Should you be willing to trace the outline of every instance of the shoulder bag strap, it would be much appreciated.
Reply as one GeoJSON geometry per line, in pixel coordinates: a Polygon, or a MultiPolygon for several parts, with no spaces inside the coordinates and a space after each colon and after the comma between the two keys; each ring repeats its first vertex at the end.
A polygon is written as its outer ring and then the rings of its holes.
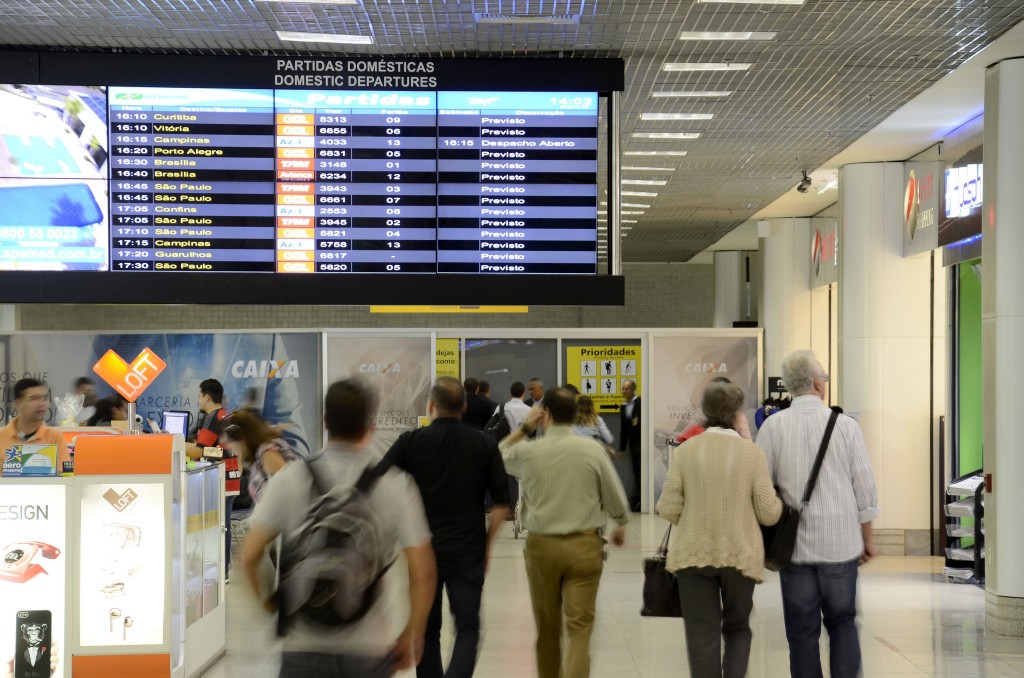
{"type": "Polygon", "coordinates": [[[670,523],[664,535],[663,539],[659,548],[657,552],[657,556],[661,558],[666,558],[668,551],[672,524],[670,523]]]}
{"type": "Polygon", "coordinates": [[[801,504],[802,506],[806,506],[814,490],[824,457],[830,441],[839,413],[833,410],[828,421],[814,464],[811,474],[806,485],[801,504]]]}

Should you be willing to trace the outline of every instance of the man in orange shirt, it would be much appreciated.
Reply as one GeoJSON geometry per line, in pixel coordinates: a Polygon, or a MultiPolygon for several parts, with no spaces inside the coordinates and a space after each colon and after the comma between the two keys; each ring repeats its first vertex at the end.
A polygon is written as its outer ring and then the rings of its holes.
{"type": "Polygon", "coordinates": [[[16,381],[14,387],[15,407],[17,414],[6,427],[0,430],[0,450],[6,452],[12,449],[14,445],[27,444],[56,444],[58,449],[57,475],[62,472],[63,462],[71,460],[66,444],[60,432],[47,426],[43,423],[49,413],[49,387],[44,383],[30,377],[16,381]]]}

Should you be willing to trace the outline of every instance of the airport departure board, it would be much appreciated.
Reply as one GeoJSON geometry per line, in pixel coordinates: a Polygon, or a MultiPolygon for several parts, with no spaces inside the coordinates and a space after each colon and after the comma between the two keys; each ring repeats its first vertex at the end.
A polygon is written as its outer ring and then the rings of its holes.
{"type": "MultiPolygon", "coordinates": [[[[599,101],[623,76],[601,72],[607,61],[510,63],[506,60],[242,58],[41,54],[37,77],[0,88],[0,271],[107,271],[131,274],[273,274],[277,277],[371,274],[591,275],[598,273],[599,101]]],[[[0,78],[14,68],[0,55],[0,78]]]]}

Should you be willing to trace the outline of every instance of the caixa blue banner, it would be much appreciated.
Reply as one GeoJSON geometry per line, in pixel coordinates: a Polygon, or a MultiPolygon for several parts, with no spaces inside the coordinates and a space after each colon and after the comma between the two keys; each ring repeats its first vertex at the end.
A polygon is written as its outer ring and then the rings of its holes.
{"type": "Polygon", "coordinates": [[[189,410],[196,419],[200,381],[213,377],[222,383],[225,393],[224,407],[229,411],[242,407],[251,407],[269,423],[280,428],[301,455],[320,448],[321,393],[320,382],[319,333],[221,333],[160,333],[114,334],[22,334],[0,335],[0,393],[3,399],[3,424],[16,416],[14,384],[25,376],[48,384],[50,408],[45,421],[50,426],[60,425],[54,398],[74,391],[77,378],[85,376],[94,380],[98,398],[113,396],[115,391],[91,370],[99,359],[111,349],[129,360],[148,347],[166,363],[166,367],[136,400],[137,414],[160,423],[166,410],[189,410]]]}

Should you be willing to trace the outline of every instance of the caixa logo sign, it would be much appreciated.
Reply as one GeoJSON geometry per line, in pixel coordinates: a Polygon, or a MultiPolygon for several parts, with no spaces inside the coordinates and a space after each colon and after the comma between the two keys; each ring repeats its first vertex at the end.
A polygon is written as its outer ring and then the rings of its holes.
{"type": "Polygon", "coordinates": [[[727,373],[728,371],[727,365],[725,362],[719,363],[715,363],[690,363],[686,365],[685,370],[688,373],[727,373]]]}
{"type": "Polygon", "coordinates": [[[266,360],[238,360],[232,364],[231,371],[232,376],[239,379],[252,378],[280,379],[289,378],[299,378],[300,374],[297,360],[270,361],[266,360]]]}
{"type": "Polygon", "coordinates": [[[361,373],[372,374],[395,373],[401,372],[401,368],[400,363],[364,363],[359,366],[358,371],[361,373]]]}

